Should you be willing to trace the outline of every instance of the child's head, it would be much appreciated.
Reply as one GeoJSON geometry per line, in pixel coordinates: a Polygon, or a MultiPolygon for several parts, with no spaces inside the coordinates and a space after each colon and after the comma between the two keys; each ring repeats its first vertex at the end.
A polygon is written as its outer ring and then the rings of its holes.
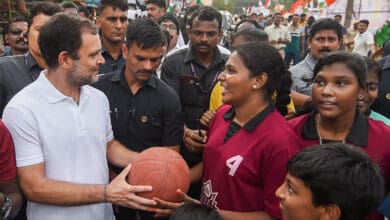
{"type": "Polygon", "coordinates": [[[209,207],[203,205],[191,203],[187,203],[175,209],[175,210],[170,217],[169,220],[223,220],[223,219],[217,211],[209,207]]]}
{"type": "Polygon", "coordinates": [[[366,85],[366,94],[363,96],[359,97],[358,103],[358,107],[361,112],[363,113],[367,113],[367,112],[370,107],[378,97],[378,89],[380,81],[381,75],[381,70],[379,65],[373,58],[365,57],[364,58],[364,59],[367,65],[368,70],[367,74],[368,73],[366,85]]]}
{"type": "Polygon", "coordinates": [[[381,174],[380,168],[360,149],[341,143],[330,143],[306,148],[291,158],[287,164],[287,169],[288,173],[284,184],[277,189],[276,195],[280,200],[282,214],[284,220],[314,220],[318,219],[341,220],[362,220],[373,211],[377,208],[383,197],[384,191],[384,180],[381,174]]]}
{"type": "Polygon", "coordinates": [[[318,59],[313,72],[313,77],[312,98],[317,110],[323,118],[330,118],[334,119],[348,116],[352,119],[355,113],[358,97],[365,95],[365,88],[367,76],[367,66],[360,55],[348,52],[334,52],[318,59]]]}

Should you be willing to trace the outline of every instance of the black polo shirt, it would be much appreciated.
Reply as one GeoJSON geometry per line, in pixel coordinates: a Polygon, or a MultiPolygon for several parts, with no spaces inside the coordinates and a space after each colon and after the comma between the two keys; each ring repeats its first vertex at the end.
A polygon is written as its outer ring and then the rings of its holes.
{"type": "MultiPolygon", "coordinates": [[[[167,56],[163,63],[161,71],[161,79],[174,89],[179,96],[183,113],[185,125],[191,129],[195,129],[199,128],[199,124],[198,119],[200,119],[203,113],[209,109],[209,105],[211,90],[217,81],[217,77],[224,68],[225,63],[229,55],[227,54],[222,54],[216,46],[214,52],[214,58],[208,69],[200,63],[196,57],[192,48],[191,45],[187,45],[167,56]]],[[[191,167],[202,160],[202,155],[189,152],[182,143],[181,153],[189,165],[191,167]]]]}
{"type": "Polygon", "coordinates": [[[99,73],[100,74],[110,73],[115,71],[119,71],[125,66],[126,62],[126,61],[123,57],[122,53],[121,51],[117,59],[115,59],[111,56],[109,52],[104,49],[106,48],[102,48],[102,55],[105,60],[105,64],[101,65],[100,64],[99,73]]]}
{"type": "Polygon", "coordinates": [[[198,123],[196,119],[200,119],[203,113],[208,110],[211,91],[217,81],[217,77],[221,72],[228,57],[228,54],[221,54],[217,47],[214,51],[215,56],[208,68],[204,67],[195,56],[191,46],[186,46],[171,54],[165,58],[161,71],[161,79],[174,89],[180,97],[181,102],[184,115],[185,124],[192,129],[198,128],[198,123]]]}
{"type": "Polygon", "coordinates": [[[30,53],[25,53],[27,54],[14,56],[0,57],[0,110],[1,116],[4,109],[9,100],[18,92],[26,86],[31,83],[37,79],[42,69],[38,64],[34,58],[30,53]]]}
{"type": "Polygon", "coordinates": [[[180,144],[183,136],[183,119],[178,96],[168,85],[153,75],[146,82],[143,87],[138,90],[136,94],[132,93],[128,85],[124,76],[124,70],[118,71],[112,73],[101,75],[99,80],[94,86],[104,92],[109,100],[111,116],[111,120],[114,136],[120,142],[133,151],[140,152],[151,146],[172,146],[180,144]]]}

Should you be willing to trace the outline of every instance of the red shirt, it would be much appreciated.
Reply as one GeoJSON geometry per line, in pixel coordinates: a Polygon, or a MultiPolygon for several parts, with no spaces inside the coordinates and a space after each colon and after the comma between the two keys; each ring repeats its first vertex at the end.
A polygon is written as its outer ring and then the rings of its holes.
{"type": "MultiPolygon", "coordinates": [[[[377,121],[367,117],[362,114],[358,113],[355,118],[354,122],[345,141],[349,144],[354,146],[359,147],[363,150],[378,164],[381,169],[387,185],[390,185],[390,127],[385,125],[383,122],[377,121]]],[[[315,112],[303,115],[288,121],[300,138],[299,140],[300,146],[305,147],[321,144],[318,137],[314,118],[315,112]]],[[[374,212],[368,219],[373,220],[383,220],[383,216],[380,216],[378,212],[374,212]]],[[[323,140],[324,144],[330,140],[323,140]]]]}
{"type": "Polygon", "coordinates": [[[202,203],[222,210],[242,212],[263,211],[275,218],[281,219],[281,215],[279,207],[279,201],[275,195],[275,191],[284,181],[286,174],[286,164],[289,159],[297,150],[294,132],[283,117],[270,105],[241,128],[237,129],[236,123],[236,129],[232,128],[234,113],[234,109],[229,106],[223,106],[218,110],[210,127],[209,132],[209,139],[204,149],[203,158],[204,165],[203,172],[203,183],[201,199],[202,203]]]}
{"type": "Polygon", "coordinates": [[[0,119],[0,181],[5,181],[9,180],[17,176],[16,166],[15,151],[13,142],[10,134],[8,130],[5,126],[3,122],[0,119]]]}

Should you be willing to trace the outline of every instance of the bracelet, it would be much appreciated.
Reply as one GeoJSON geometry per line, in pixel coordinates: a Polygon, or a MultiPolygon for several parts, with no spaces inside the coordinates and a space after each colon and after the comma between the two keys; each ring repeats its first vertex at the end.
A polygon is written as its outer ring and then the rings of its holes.
{"type": "Polygon", "coordinates": [[[105,184],[104,187],[104,203],[107,203],[107,184],[105,184]]]}

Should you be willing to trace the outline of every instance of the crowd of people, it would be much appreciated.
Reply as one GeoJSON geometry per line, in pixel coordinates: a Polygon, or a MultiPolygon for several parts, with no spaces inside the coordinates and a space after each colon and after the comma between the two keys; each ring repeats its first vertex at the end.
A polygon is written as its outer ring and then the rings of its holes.
{"type": "Polygon", "coordinates": [[[350,31],[341,25],[342,15],[321,19],[295,14],[286,19],[279,12],[267,17],[255,14],[235,20],[235,28],[226,45],[220,45],[223,33],[221,12],[210,6],[192,6],[186,10],[182,19],[166,11],[166,2],[162,0],[149,0],[146,5],[147,17],[130,20],[127,16],[128,4],[123,0],[101,0],[95,22],[88,18],[88,12],[73,3],[38,2],[32,6],[28,18],[17,16],[8,22],[5,40],[10,48],[0,61],[0,219],[89,219],[93,220],[124,219],[220,220],[255,219],[313,220],[318,219],[341,220],[382,220],[390,211],[390,200],[384,197],[389,193],[390,179],[390,113],[390,87],[387,79],[390,71],[389,40],[381,50],[375,47],[373,35],[368,30],[369,20],[359,20],[350,31]],[[130,185],[127,181],[132,162],[142,150],[157,146],[165,147],[180,153],[190,168],[190,189],[187,193],[177,190],[183,202],[173,203],[156,198],[146,199],[136,193],[153,190],[151,186],[130,185]]]}

